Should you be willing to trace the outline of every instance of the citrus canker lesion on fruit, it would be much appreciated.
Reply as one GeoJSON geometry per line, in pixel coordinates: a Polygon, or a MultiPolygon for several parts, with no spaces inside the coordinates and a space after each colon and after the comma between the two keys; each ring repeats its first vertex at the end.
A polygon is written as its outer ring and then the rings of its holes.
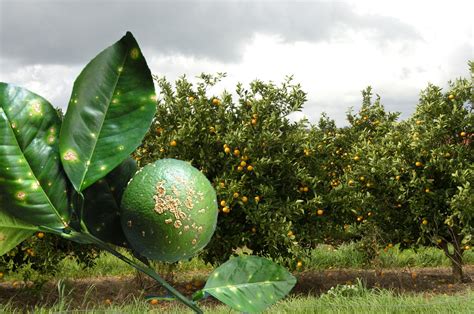
{"type": "Polygon", "coordinates": [[[204,247],[209,241],[215,229],[217,221],[217,205],[216,194],[207,178],[197,169],[186,162],[173,159],[162,159],[141,169],[133,178],[128,185],[123,197],[121,218],[125,234],[134,249],[147,258],[168,262],[173,262],[191,257],[204,247]],[[144,237],[141,231],[146,231],[144,237]]]}

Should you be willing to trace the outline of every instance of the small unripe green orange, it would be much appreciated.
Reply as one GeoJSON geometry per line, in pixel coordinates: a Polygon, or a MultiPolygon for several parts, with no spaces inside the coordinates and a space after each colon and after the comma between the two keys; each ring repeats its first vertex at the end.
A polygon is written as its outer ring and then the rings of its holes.
{"type": "Polygon", "coordinates": [[[123,195],[121,207],[121,223],[126,237],[133,249],[149,259],[172,263],[181,260],[190,258],[207,245],[213,235],[217,221],[218,210],[216,194],[211,184],[201,172],[186,162],[174,159],[161,159],[144,167],[138,171],[130,181],[123,195]]]}

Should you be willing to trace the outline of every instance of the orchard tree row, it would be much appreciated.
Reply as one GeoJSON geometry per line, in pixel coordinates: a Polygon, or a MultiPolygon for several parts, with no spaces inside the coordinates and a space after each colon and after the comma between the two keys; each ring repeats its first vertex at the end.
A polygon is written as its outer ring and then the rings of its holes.
{"type": "MultiPolygon", "coordinates": [[[[149,132],[134,155],[140,166],[168,157],[186,160],[203,172],[213,184],[217,192],[220,212],[216,234],[204,253],[204,260],[215,263],[225,261],[238,248],[247,248],[258,254],[286,260],[294,264],[310,248],[320,243],[339,243],[360,238],[373,240],[376,245],[399,244],[401,248],[422,245],[439,246],[452,261],[454,277],[458,280],[467,280],[462,272],[462,256],[464,251],[469,250],[474,240],[474,192],[472,186],[474,175],[474,159],[473,142],[474,122],[473,107],[474,99],[472,78],[458,78],[445,90],[431,84],[422,91],[415,111],[409,119],[401,121],[398,113],[387,112],[378,96],[374,98],[370,87],[363,91],[362,105],[358,112],[348,112],[348,127],[337,127],[334,121],[323,115],[316,125],[304,120],[292,122],[287,118],[290,113],[301,110],[306,100],[306,93],[288,77],[280,86],[256,80],[247,87],[237,85],[234,96],[225,90],[220,96],[209,93],[225,75],[216,76],[202,75],[195,85],[184,77],[172,84],[164,78],[155,78],[160,92],[156,114],[149,132]]],[[[474,72],[474,63],[470,62],[470,74],[474,72]]]]}

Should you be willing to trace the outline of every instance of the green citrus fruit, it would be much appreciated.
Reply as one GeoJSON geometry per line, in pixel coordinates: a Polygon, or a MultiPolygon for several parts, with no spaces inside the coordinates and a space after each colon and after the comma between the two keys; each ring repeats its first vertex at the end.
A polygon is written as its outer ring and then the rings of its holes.
{"type": "Polygon", "coordinates": [[[145,257],[155,260],[171,262],[190,258],[207,245],[213,235],[217,221],[218,210],[216,194],[211,184],[201,172],[186,162],[173,159],[161,159],[140,169],[130,181],[123,195],[121,206],[121,224],[127,239],[135,250],[145,257]]]}

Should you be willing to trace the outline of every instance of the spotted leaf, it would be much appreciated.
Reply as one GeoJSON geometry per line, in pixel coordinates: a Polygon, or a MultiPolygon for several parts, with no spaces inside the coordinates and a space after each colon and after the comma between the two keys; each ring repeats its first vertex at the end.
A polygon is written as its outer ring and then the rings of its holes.
{"type": "Polygon", "coordinates": [[[60,133],[60,149],[61,159],[68,177],[77,191],[82,191],[103,177],[129,156],[141,142],[151,123],[156,109],[156,98],[151,73],[137,43],[132,34],[128,32],[123,38],[97,55],[83,70],[75,81],[69,104],[60,133]]]}
{"type": "Polygon", "coordinates": [[[66,227],[69,217],[68,202],[66,188],[66,178],[62,169],[58,152],[58,134],[60,127],[60,119],[55,109],[43,98],[25,89],[4,83],[0,83],[0,211],[8,214],[32,225],[41,225],[54,228],[66,227]]]}
{"type": "Polygon", "coordinates": [[[296,283],[296,278],[289,273],[285,268],[266,259],[254,256],[242,256],[233,258],[222,265],[212,272],[202,292],[208,293],[239,312],[258,312],[262,311],[269,306],[275,303],[289,293],[296,283]]]}

